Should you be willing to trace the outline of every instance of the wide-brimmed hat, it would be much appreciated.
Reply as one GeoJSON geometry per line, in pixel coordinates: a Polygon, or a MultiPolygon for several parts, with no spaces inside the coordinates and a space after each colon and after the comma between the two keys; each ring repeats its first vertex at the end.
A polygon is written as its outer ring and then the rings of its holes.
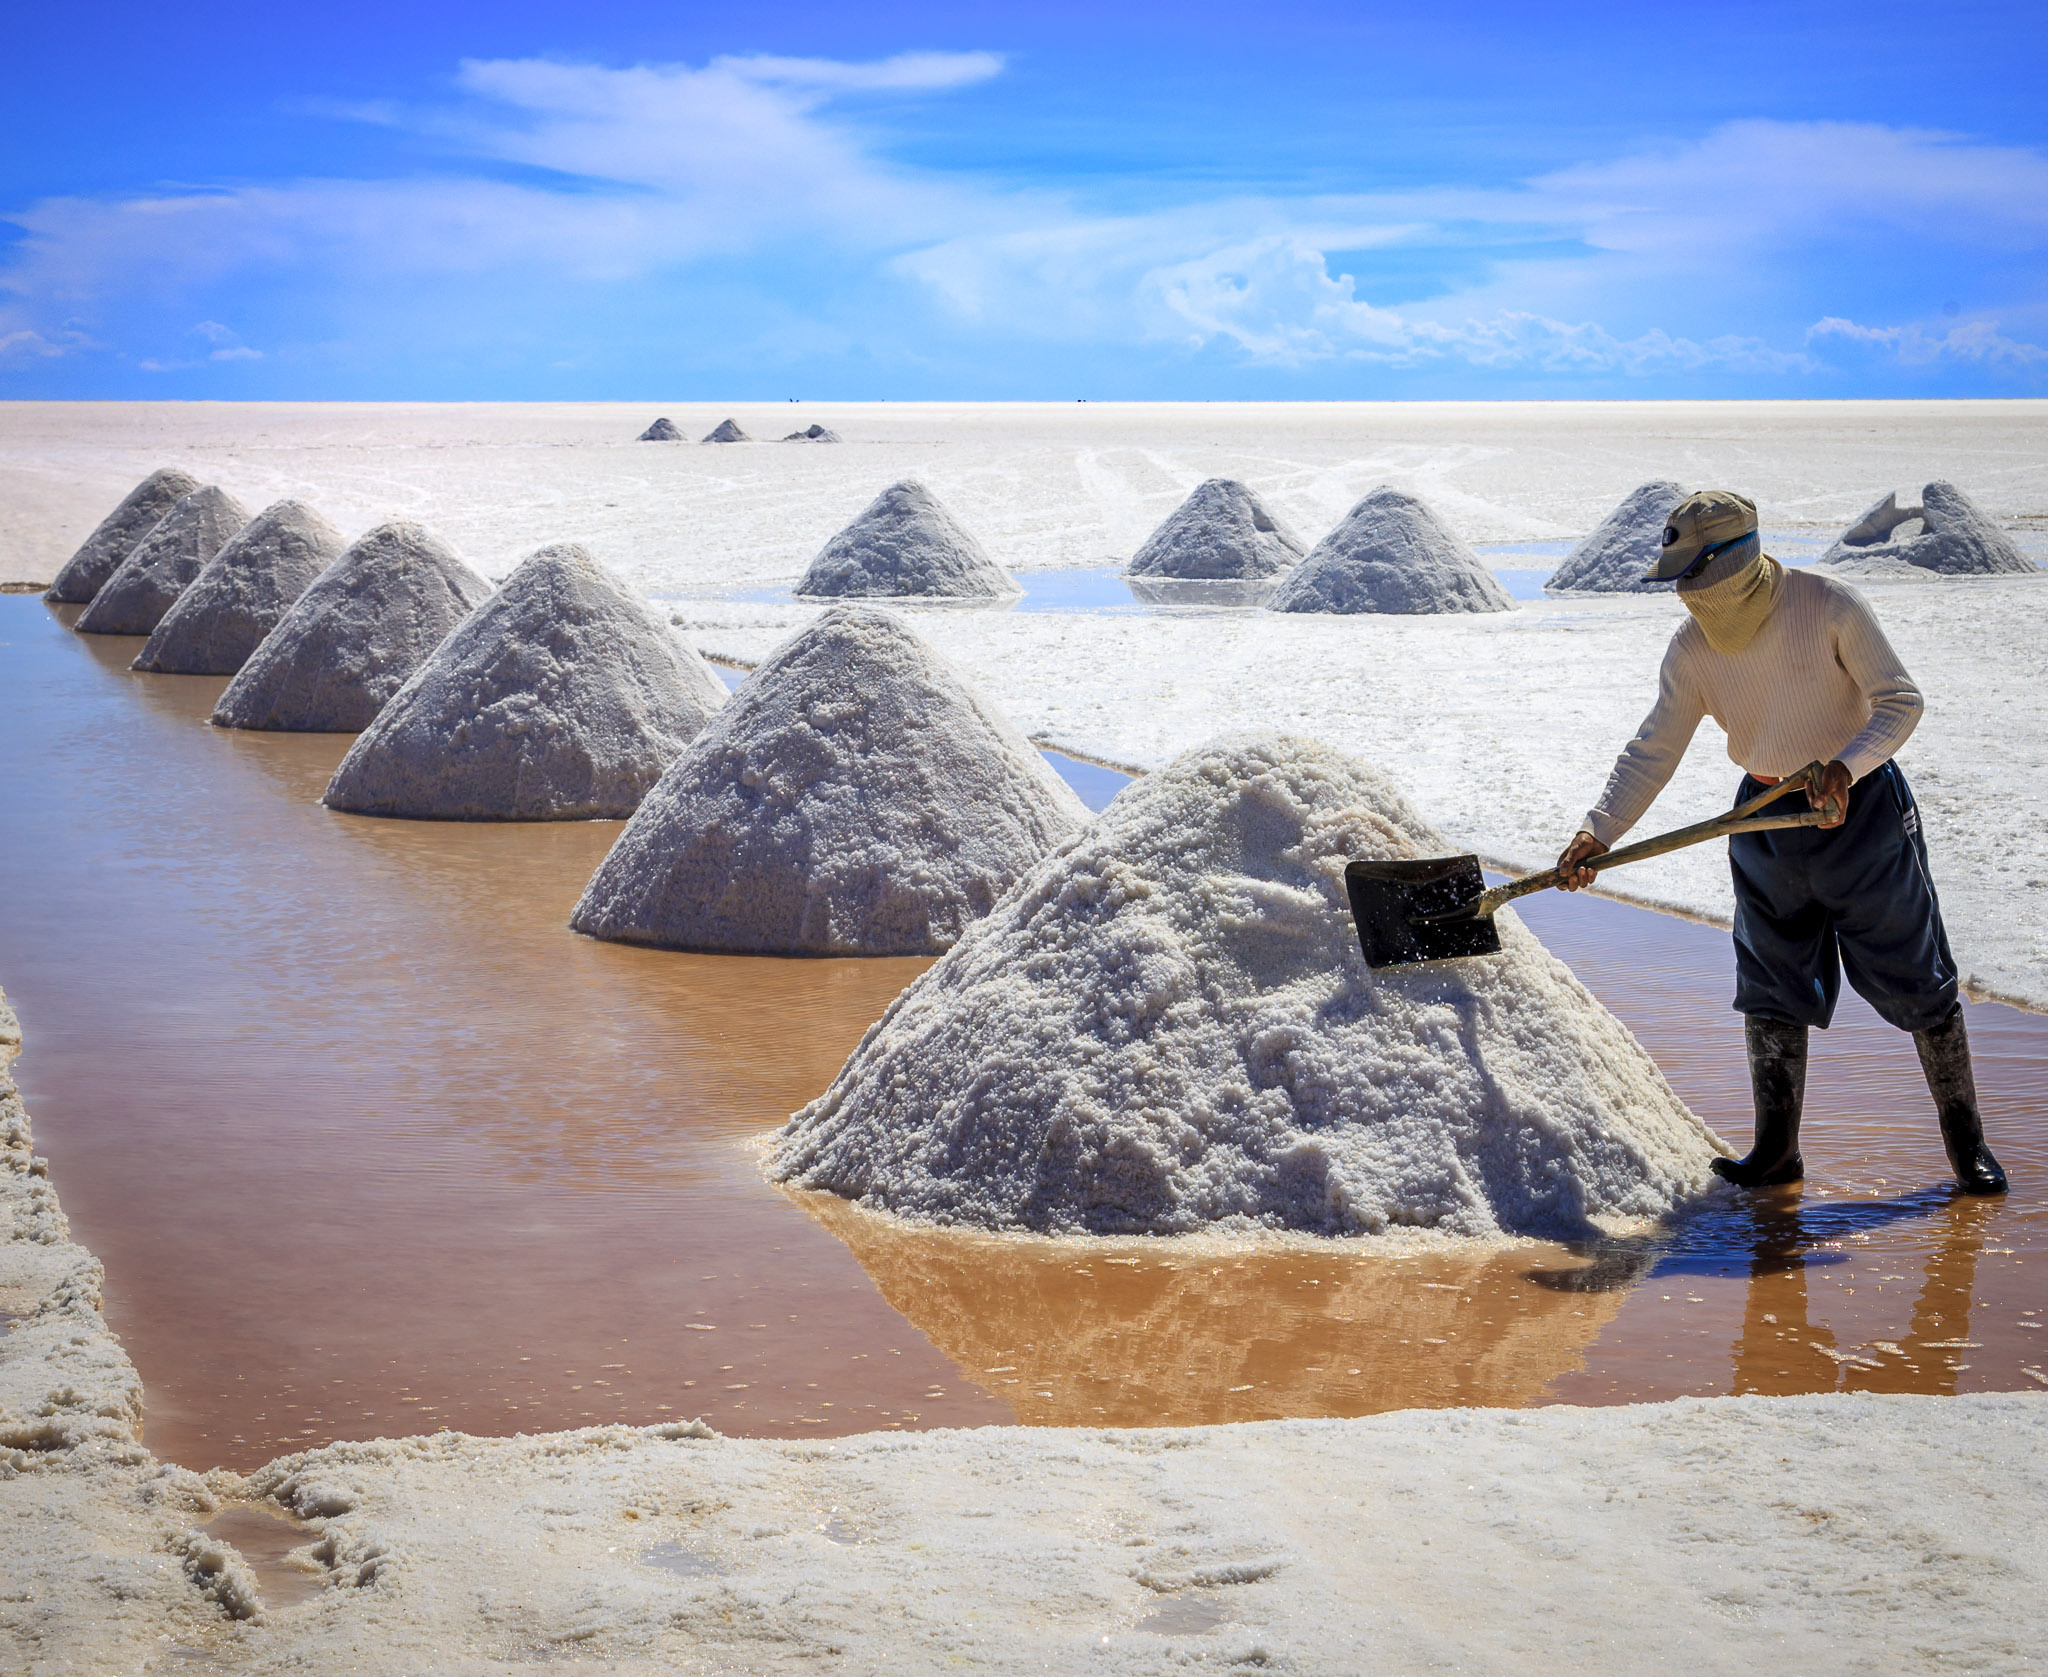
{"type": "Polygon", "coordinates": [[[1702,490],[1687,496],[1674,507],[1664,526],[1661,553],[1642,581],[1669,580],[1682,577],[1717,550],[1758,531],[1755,503],[1735,492],[1724,490],[1702,490]]]}

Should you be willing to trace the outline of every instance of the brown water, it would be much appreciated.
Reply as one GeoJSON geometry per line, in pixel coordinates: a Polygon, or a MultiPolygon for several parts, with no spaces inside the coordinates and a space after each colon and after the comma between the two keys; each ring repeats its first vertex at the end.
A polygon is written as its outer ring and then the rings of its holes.
{"type": "MultiPolygon", "coordinates": [[[[786,1437],[1019,1419],[1127,1424],[1353,1414],[1409,1405],[1598,1402],[1737,1390],[1981,1390],[2048,1384],[2043,1183],[2048,1181],[2048,1019],[1988,1005],[1970,1009],[1991,1132],[2019,1190],[2001,1205],[1953,1201],[1910,1044],[1853,1003],[1816,1048],[1806,1192],[1722,1198],[1655,1237],[1577,1252],[1551,1247],[1388,1260],[1352,1247],[1268,1251],[1076,1245],[909,1232],[831,1201],[792,1200],[761,1181],[749,1143],[823,1087],[860,1034],[922,963],[699,958],[581,940],[563,922],[617,824],[476,825],[374,821],[333,814],[316,802],[346,738],[234,734],[204,725],[220,680],[130,674],[136,640],[72,636],[39,600],[0,598],[0,976],[27,1025],[20,1079],[75,1230],[107,1262],[109,1315],[146,1380],[152,1447],[187,1463],[249,1465],[311,1442],[450,1427],[494,1433],[701,1414],[722,1431],[786,1437]]],[[[1524,915],[1639,1034],[1689,1101],[1734,1140],[1748,1131],[1739,1023],[1727,1009],[1727,934],[1610,902],[1536,898],[1524,915]]]]}

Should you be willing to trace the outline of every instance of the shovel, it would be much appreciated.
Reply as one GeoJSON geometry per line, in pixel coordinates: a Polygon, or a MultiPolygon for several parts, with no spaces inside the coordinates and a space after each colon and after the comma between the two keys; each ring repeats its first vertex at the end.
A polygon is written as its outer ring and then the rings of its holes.
{"type": "MultiPolygon", "coordinates": [[[[1498,952],[1501,943],[1493,915],[1509,901],[1563,884],[1562,871],[1554,867],[1487,890],[1476,855],[1417,860],[1351,861],[1345,870],[1348,894],[1366,963],[1373,969],[1498,952]]],[[[1790,792],[1821,787],[1825,767],[1817,761],[1724,815],[1608,852],[1581,865],[1596,872],[1733,834],[1819,825],[1836,817],[1835,804],[1790,815],[1756,816],[1756,812],[1790,792]]]]}

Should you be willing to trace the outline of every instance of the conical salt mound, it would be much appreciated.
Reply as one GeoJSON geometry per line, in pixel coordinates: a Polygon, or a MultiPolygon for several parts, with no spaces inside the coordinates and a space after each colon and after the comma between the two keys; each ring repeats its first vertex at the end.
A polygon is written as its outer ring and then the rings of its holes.
{"type": "Polygon", "coordinates": [[[662,442],[680,442],[685,440],[683,433],[667,417],[659,417],[635,440],[662,442]]]}
{"type": "Polygon", "coordinates": [[[1673,508],[1686,495],[1681,485],[1661,479],[1639,485],[1562,561],[1544,585],[1548,592],[1670,592],[1676,585],[1671,582],[1645,582],[1642,578],[1661,552],[1663,529],[1673,508]]]}
{"type": "Polygon", "coordinates": [[[289,498],[264,510],[227,541],[162,618],[131,667],[157,673],[231,675],[237,672],[296,600],[345,549],[347,540],[320,513],[289,498]]]}
{"type": "Polygon", "coordinates": [[[953,518],[922,483],[907,479],[886,489],[852,522],[831,538],[812,562],[796,589],[798,596],[867,597],[1010,598],[1022,592],[1013,579],[989,558],[977,540],[953,518]]]}
{"type": "Polygon", "coordinates": [[[1279,586],[1268,609],[1291,612],[1416,614],[1513,611],[1513,600],[1481,562],[1419,499],[1386,486],[1368,493],[1279,586]]]}
{"type": "Polygon", "coordinates": [[[435,535],[418,524],[393,521],[364,534],[299,597],[221,695],[210,720],[217,726],[285,731],[360,732],[452,628],[490,594],[490,584],[435,535]]]}
{"type": "Polygon", "coordinates": [[[216,486],[203,486],[183,496],[139,542],[103,584],[74,627],[82,633],[148,635],[207,564],[248,521],[249,514],[236,498],[216,486]]]}
{"type": "Polygon", "coordinates": [[[1877,578],[1888,576],[1916,580],[1924,576],[2038,575],[2040,569],[1954,484],[1939,480],[1925,484],[1919,505],[1901,506],[1892,492],[1866,511],[1825,553],[1818,563],[1877,578]]]}
{"type": "Polygon", "coordinates": [[[734,443],[747,442],[752,440],[733,419],[727,418],[701,440],[705,443],[734,443]]]}
{"type": "Polygon", "coordinates": [[[1294,564],[1303,554],[1305,546],[1270,514],[1253,490],[1235,479],[1212,478],[1200,484],[1140,547],[1127,568],[1126,575],[1192,580],[1253,580],[1271,576],[1294,564]]]}
{"type": "Polygon", "coordinates": [[[580,545],[545,546],[521,564],[495,593],[448,635],[360,735],[332,777],[323,801],[331,807],[363,814],[454,820],[572,820],[628,816],[727,696],[724,686],[695,651],[580,545]]]}
{"type": "Polygon", "coordinates": [[[1086,810],[1031,745],[904,623],[878,610],[839,606],[778,649],[733,696],[644,801],[589,884],[570,923],[594,937],[698,950],[823,955],[922,954],[944,950],[1044,856],[1086,822],[1086,810]]]}
{"type": "Polygon", "coordinates": [[[1052,856],[892,1005],[825,1092],[781,1131],[769,1168],[776,1178],[925,1221],[1056,1233],[1179,1234],[1222,1223],[1348,1236],[1412,1227],[1468,1236],[1584,1237],[1594,1216],[1655,1217],[1707,1184],[1716,1139],[1682,1104],[1632,1035],[1512,915],[1501,913],[1499,954],[1374,973],[1363,964],[1347,907],[1346,859],[1427,856],[1449,850],[1382,775],[1317,742],[1260,734],[1201,747],[1127,789],[1081,837],[1052,856]]]}
{"type": "Polygon", "coordinates": [[[107,515],[58,573],[45,597],[54,603],[88,603],[138,543],[182,497],[201,487],[199,480],[182,470],[164,467],[143,480],[107,515]]]}

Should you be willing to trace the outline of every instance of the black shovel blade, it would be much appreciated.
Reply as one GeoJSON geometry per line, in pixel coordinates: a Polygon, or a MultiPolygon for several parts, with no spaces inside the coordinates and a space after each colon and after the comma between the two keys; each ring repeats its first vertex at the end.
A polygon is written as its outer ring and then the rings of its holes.
{"type": "Polygon", "coordinates": [[[1363,953],[1369,968],[1377,969],[1419,962],[1494,953],[1500,949],[1499,934],[1491,916],[1435,920],[1425,918],[1471,905],[1486,889],[1477,856],[1465,855],[1423,860],[1351,861],[1345,870],[1348,893],[1363,953]]]}

